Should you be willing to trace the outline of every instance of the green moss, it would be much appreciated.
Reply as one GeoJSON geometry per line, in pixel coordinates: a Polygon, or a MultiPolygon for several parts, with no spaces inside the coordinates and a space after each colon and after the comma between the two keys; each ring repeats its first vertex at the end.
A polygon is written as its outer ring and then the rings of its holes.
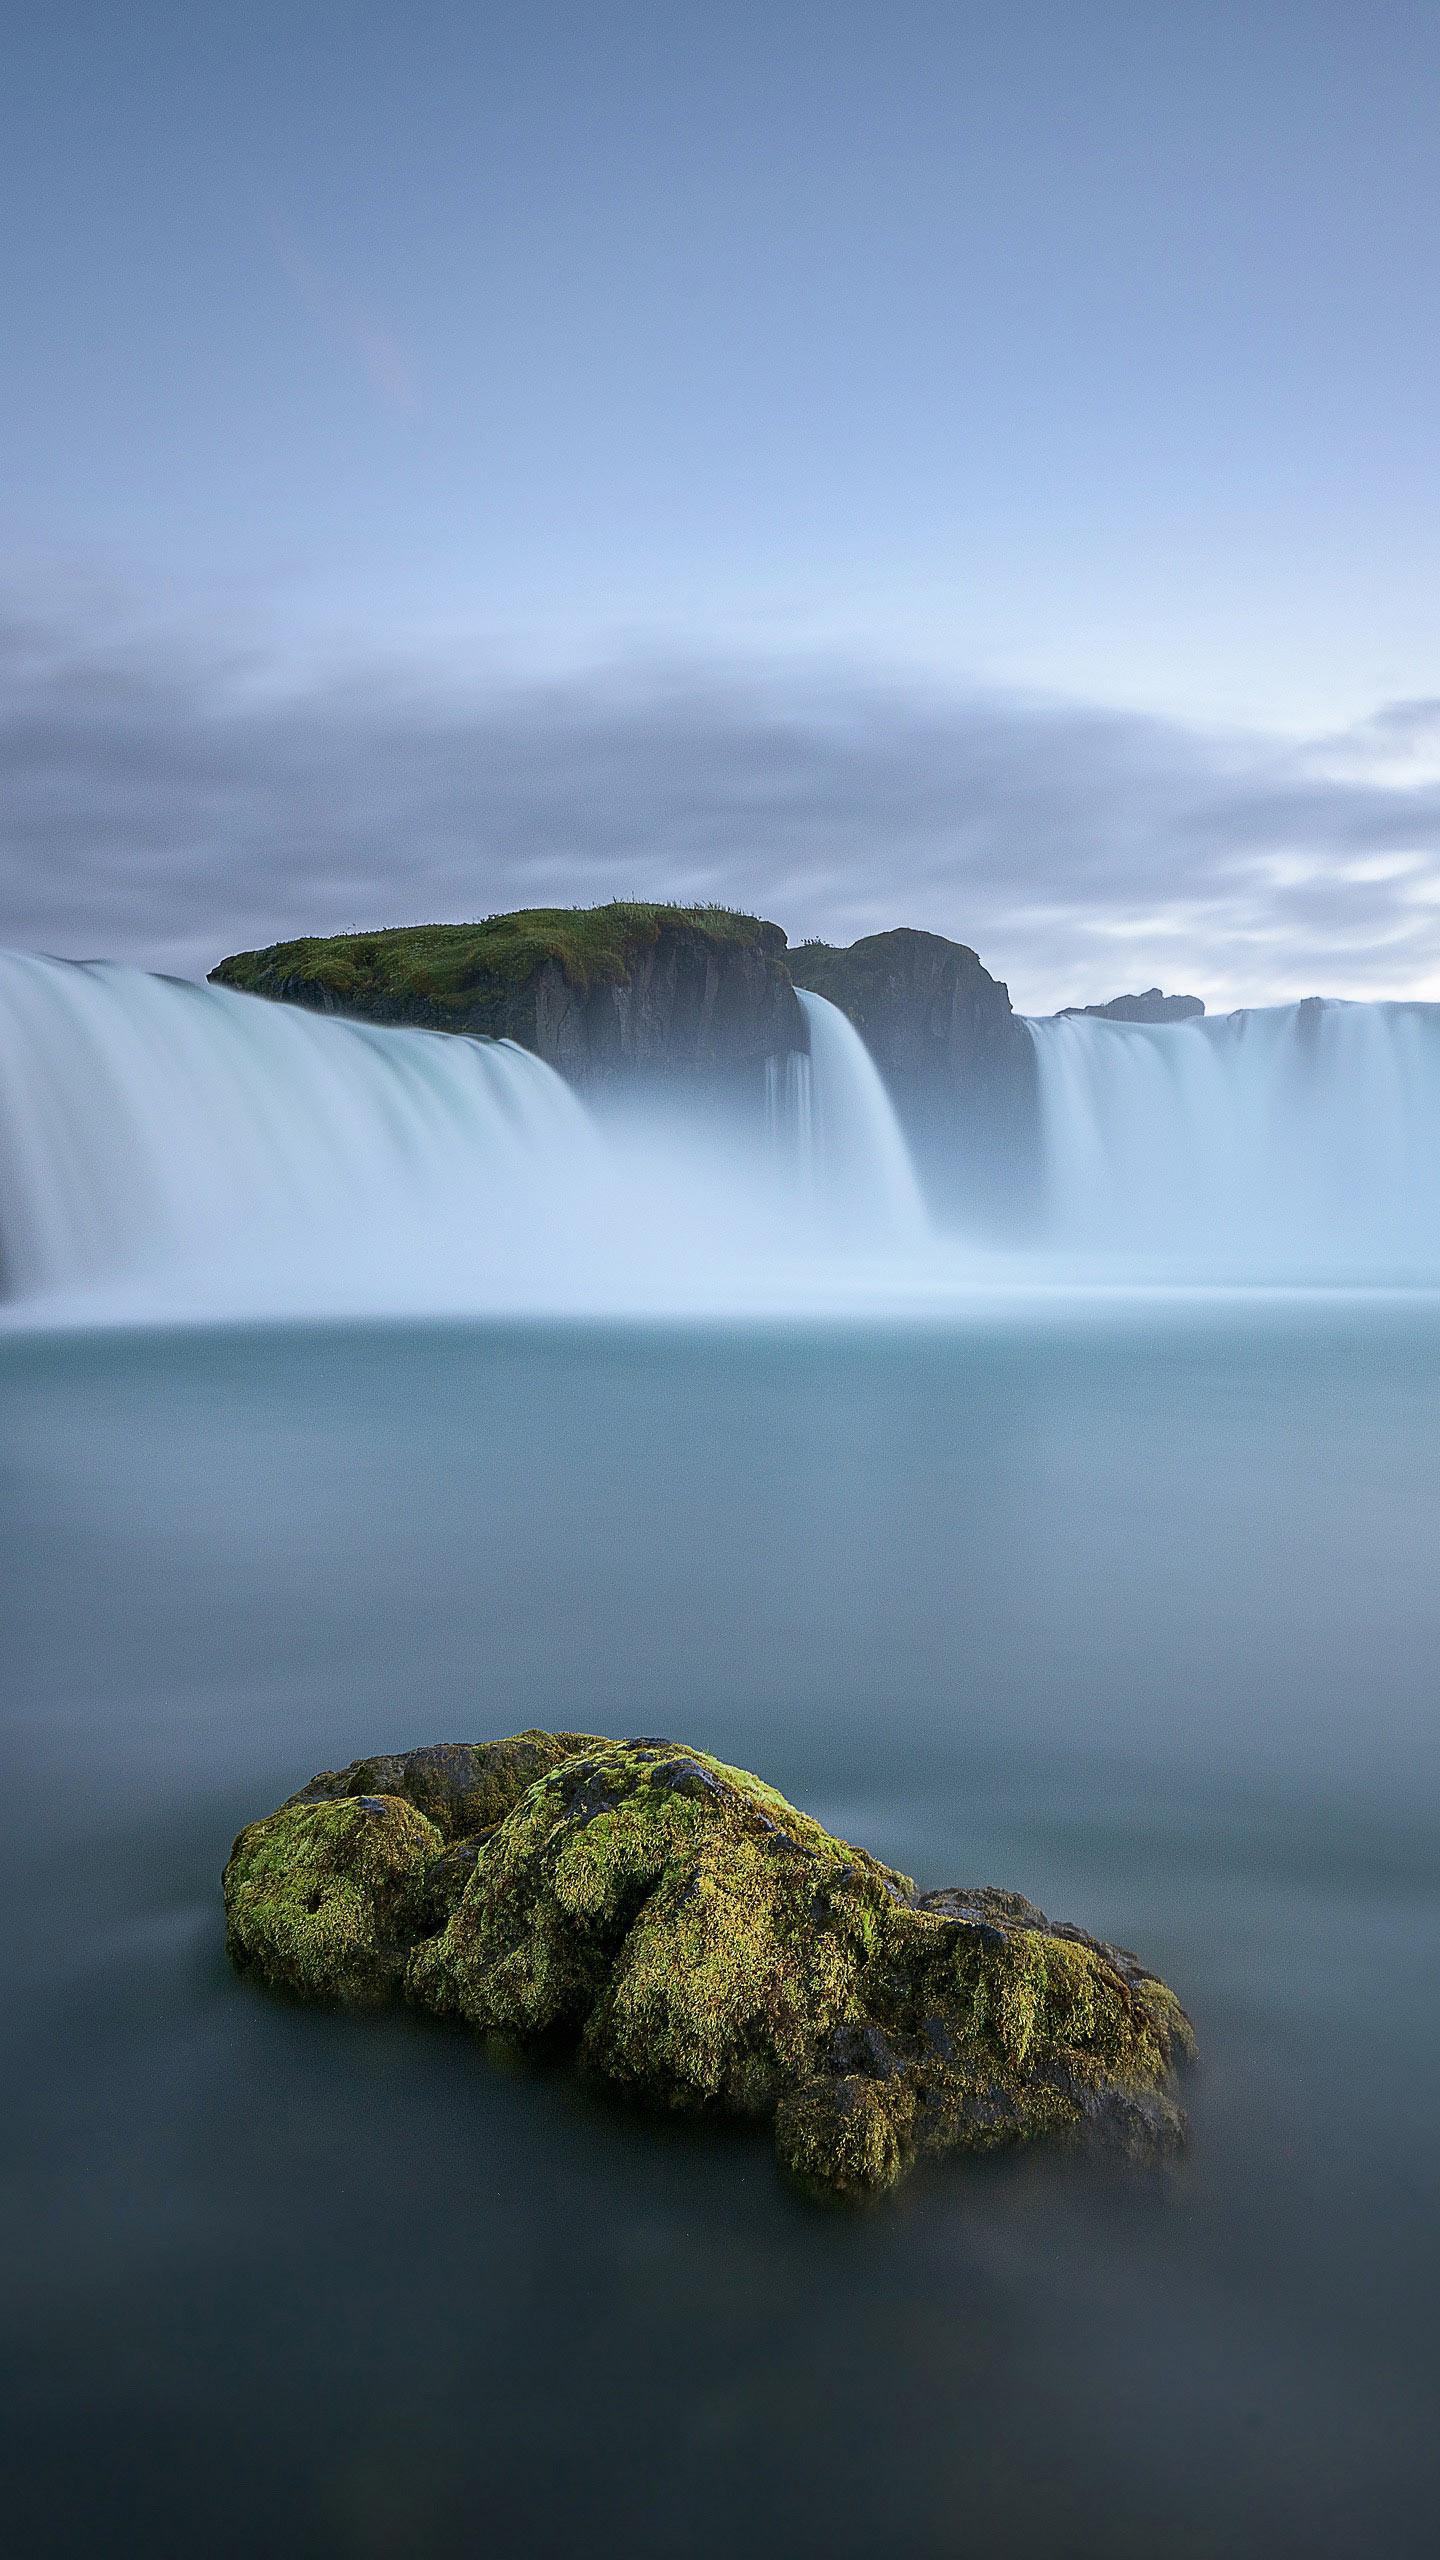
{"type": "Polygon", "coordinates": [[[267,1982],[301,1996],[371,2004],[391,1996],[399,1982],[422,1897],[427,1866],[444,1845],[435,1826],[400,1797],[363,1795],[331,1802],[294,1802],[240,1832],[224,1876],[228,1950],[239,1967],[253,1967],[267,1982]]]}
{"type": "Polygon", "coordinates": [[[876,1880],[847,1874],[843,1847],[797,1860],[767,1838],[712,1829],[687,1853],[671,1861],[628,1932],[605,1993],[586,2026],[583,2053],[605,2075],[674,2107],[720,2107],[739,2114],[766,2113],[791,2081],[809,2071],[835,2029],[859,2017],[859,1983],[865,1960],[865,1899],[884,1890],[876,1880]]]}
{"type": "Polygon", "coordinates": [[[906,1895],[911,1882],[834,1838],[765,1784],[700,1752],[645,1742],[602,1745],[570,1759],[535,1786],[494,1838],[442,1936],[417,1952],[410,1979],[411,1995],[488,2031],[538,2035],[571,2030],[592,2067],[665,2105],[762,2112],[853,2004],[871,1906],[906,1895]]]}
{"type": "Polygon", "coordinates": [[[784,2170],[804,2191],[845,2202],[864,2202],[891,2189],[903,2174],[910,2157],[914,2105],[902,2088],[855,2074],[819,2076],[786,2093],[777,2108],[775,2132],[777,2155],[784,2170]]]}
{"type": "Polygon", "coordinates": [[[997,1933],[967,1932],[956,1941],[950,1960],[954,1994],[941,2012],[961,2028],[930,2079],[931,2125],[921,2130],[928,2147],[986,2149],[1017,2140],[1093,2135],[1132,2151],[1169,2149],[1184,2129],[1170,2090],[1177,2064],[1193,2057],[1193,2034],[1181,2005],[1163,1985],[1117,1966],[1114,1951],[1079,1937],[1057,1934],[1042,1924],[997,1933]]]}
{"type": "Polygon", "coordinates": [[[992,1888],[918,1895],[910,1879],[828,1832],[761,1781],[702,1752],[653,1738],[624,1743],[534,1731],[493,1745],[447,1745],[325,1773],[278,1815],[242,1834],[225,1879],[233,1950],[271,1978],[315,1996],[372,1996],[401,1982],[409,1999],[494,2037],[567,2039],[588,2068],[657,2106],[774,2118],[780,2160],[802,2185],[854,2197],[884,2191],[916,2153],[1095,2135],[1148,2157],[1180,2136],[1173,2073],[1193,2041],[1175,1996],[1126,1953],[1051,1922],[1021,1897],[992,1888]]]}
{"type": "Polygon", "coordinates": [[[1197,2059],[1193,2026],[1175,1993],[1153,1975],[1141,1974],[1133,1983],[1133,1996],[1148,2023],[1155,2050],[1166,2057],[1174,2055],[1187,2062],[1197,2059]]]}
{"type": "Polygon", "coordinates": [[[547,964],[555,964],[573,989],[626,982],[637,954],[653,946],[664,929],[686,929],[715,943],[762,949],[778,962],[786,941],[778,926],[720,906],[691,907],[618,901],[590,909],[539,909],[496,915],[472,924],[435,924],[388,928],[371,933],[305,938],[231,956],[211,971],[212,980],[241,990],[329,1003],[339,1010],[410,1012],[443,1025],[447,1017],[475,1029],[510,1030],[516,1001],[547,964]]]}

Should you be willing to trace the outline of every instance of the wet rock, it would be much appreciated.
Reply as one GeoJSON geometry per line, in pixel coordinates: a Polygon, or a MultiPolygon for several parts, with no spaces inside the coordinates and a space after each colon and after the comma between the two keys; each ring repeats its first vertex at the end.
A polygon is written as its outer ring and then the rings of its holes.
{"type": "Polygon", "coordinates": [[[1099,2143],[1138,2158],[1164,2153],[1184,2136],[1174,2079],[1193,2037],[1176,1997],[1135,1959],[996,1886],[917,1891],[909,1878],[831,1834],[755,1777],[680,1743],[531,1732],[499,1742],[385,1755],[321,1777],[238,1839],[223,1879],[232,1955],[267,1981],[305,1997],[363,2001],[399,1996],[493,2037],[566,2042],[589,2069],[655,2107],[772,2120],[780,2163],[803,2187],[854,2200],[885,2192],[919,2153],[983,2149],[1042,2137],[1099,2143]]]}

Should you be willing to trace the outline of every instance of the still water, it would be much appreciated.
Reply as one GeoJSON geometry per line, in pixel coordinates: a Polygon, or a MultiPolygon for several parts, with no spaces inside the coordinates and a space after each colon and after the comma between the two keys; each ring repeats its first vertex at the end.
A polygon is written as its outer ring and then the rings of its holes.
{"type": "Polygon", "coordinates": [[[1440,2469],[1437,1959],[1440,1955],[1440,1309],[1428,1298],[1218,1296],[1095,1301],[941,1326],[348,1325],[0,1337],[0,1513],[6,1664],[3,2412],[8,2547],[43,2554],[633,2554],[1098,2560],[1429,2552],[1440,2469]],[[931,1882],[998,1881],[1141,1951],[1188,2001],[1201,2041],[1188,2159],[1160,2180],[1053,2156],[930,2167],[873,2214],[817,2213],[778,2185],[766,2136],[636,2119],[554,2070],[503,2075],[460,2034],[284,2008],[228,1974],[217,1879],[233,1831],[320,1767],[376,1750],[530,1724],[673,1733],[761,1771],[823,1819],[931,1882]]]}

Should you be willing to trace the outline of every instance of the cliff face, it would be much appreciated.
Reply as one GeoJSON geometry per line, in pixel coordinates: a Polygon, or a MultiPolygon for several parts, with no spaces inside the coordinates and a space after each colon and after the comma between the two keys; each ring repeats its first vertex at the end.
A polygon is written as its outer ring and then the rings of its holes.
{"type": "Polygon", "coordinates": [[[696,1078],[709,1084],[752,1079],[768,1058],[805,1046],[805,1027],[784,962],[785,936],[778,926],[761,925],[754,940],[711,936],[701,927],[667,923],[628,949],[624,976],[577,985],[552,960],[534,981],[535,1037],[526,1042],[577,1085],[647,1076],[696,1078]]]}
{"type": "Polygon", "coordinates": [[[794,983],[827,998],[850,1016],[882,1074],[933,1199],[941,1208],[979,1201],[990,1207],[1019,1202],[1032,1174],[1037,1121],[1034,1052],[1028,1032],[1013,1013],[1006,985],[992,978],[972,949],[931,933],[902,928],[861,939],[846,949],[808,942],[788,955],[794,983]]]}
{"type": "Polygon", "coordinates": [[[766,1058],[806,1046],[804,1023],[786,965],[786,935],[774,924],[720,910],[617,904],[595,910],[532,910],[468,926],[417,927],[294,942],[230,957],[210,973],[213,981],[257,994],[372,1021],[509,1038],[534,1052],[584,1090],[648,1079],[722,1085],[755,1081],[766,1058]]]}

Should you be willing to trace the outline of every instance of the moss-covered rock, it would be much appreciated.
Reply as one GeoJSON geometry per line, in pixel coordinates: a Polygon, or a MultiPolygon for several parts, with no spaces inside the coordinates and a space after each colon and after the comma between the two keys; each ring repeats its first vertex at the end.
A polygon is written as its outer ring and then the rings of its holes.
{"type": "Polygon", "coordinates": [[[817,2195],[831,2195],[844,2202],[864,2202],[890,2189],[904,2172],[913,2148],[914,2101],[902,2076],[879,2079],[853,2072],[820,2074],[784,2094],[776,2107],[775,2146],[781,2165],[798,2185],[817,2195]]]}
{"type": "Polygon", "coordinates": [[[599,1736],[531,1728],[509,1737],[481,1744],[440,1744],[358,1760],[339,1772],[319,1772],[292,1802],[388,1794],[404,1798],[434,1824],[448,1843],[467,1841],[501,1823],[535,1780],[577,1752],[603,1747],[599,1736]]]}
{"type": "Polygon", "coordinates": [[[438,1829],[400,1796],[364,1793],[333,1801],[295,1801],[241,1831],[224,1876],[228,1950],[239,1967],[255,1969],[268,1983],[303,1997],[372,2004],[390,1997],[401,1984],[408,1949],[425,1917],[425,1871],[444,1846],[438,1829]]]}
{"type": "Polygon", "coordinates": [[[1031,2140],[1101,2138],[1138,2157],[1174,2146],[1184,2135],[1173,2082],[1193,2038],[1179,2001],[1134,1958],[994,1887],[918,1892],[910,1879],[829,1833],[759,1780],[700,1751],[653,1737],[624,1742],[534,1730],[493,1744],[435,1746],[326,1773],[237,1840],[223,1879],[232,1954],[273,1984],[307,1997],[362,2001],[399,1995],[488,2034],[569,2042],[587,2067],[655,2106],[773,2119],[780,2161],[802,2186],[851,2199],[884,2192],[918,2154],[1031,2140]]]}

